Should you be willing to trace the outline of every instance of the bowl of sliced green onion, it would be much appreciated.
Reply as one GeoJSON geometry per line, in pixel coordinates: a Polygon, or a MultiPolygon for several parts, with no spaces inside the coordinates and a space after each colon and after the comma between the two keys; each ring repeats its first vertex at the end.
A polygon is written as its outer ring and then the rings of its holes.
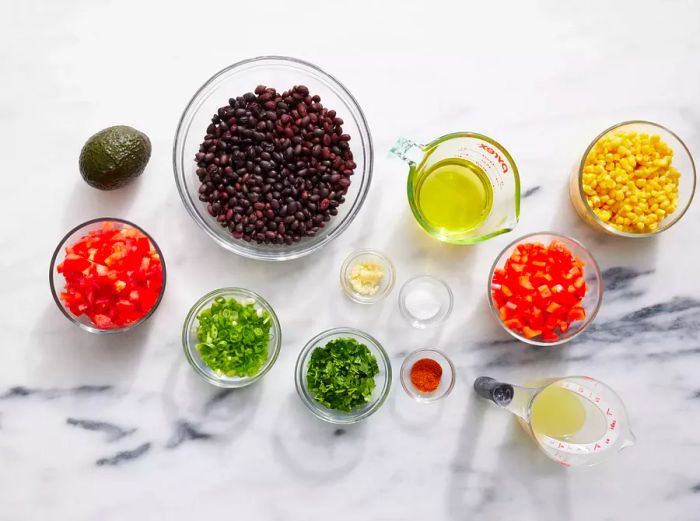
{"type": "Polygon", "coordinates": [[[330,423],[339,424],[352,424],[364,419],[377,411],[386,400],[391,386],[392,374],[390,359],[381,344],[367,333],[351,328],[336,328],[323,332],[311,339],[301,351],[297,360],[295,374],[297,392],[305,406],[317,417],[330,423]]]}
{"type": "Polygon", "coordinates": [[[266,300],[254,292],[241,288],[221,288],[204,295],[191,308],[183,324],[182,339],[185,356],[196,373],[206,381],[218,387],[235,388],[247,386],[263,377],[273,366],[279,354],[281,343],[281,330],[279,321],[273,309],[266,300]]]}

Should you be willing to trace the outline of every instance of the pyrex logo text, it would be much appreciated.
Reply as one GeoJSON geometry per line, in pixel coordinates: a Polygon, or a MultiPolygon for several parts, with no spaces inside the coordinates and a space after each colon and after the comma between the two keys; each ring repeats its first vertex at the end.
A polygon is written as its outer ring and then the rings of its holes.
{"type": "Polygon", "coordinates": [[[502,170],[504,174],[508,172],[509,168],[505,160],[501,157],[499,153],[492,148],[488,146],[484,143],[480,143],[479,148],[484,149],[488,153],[492,155],[496,159],[502,170]]]}

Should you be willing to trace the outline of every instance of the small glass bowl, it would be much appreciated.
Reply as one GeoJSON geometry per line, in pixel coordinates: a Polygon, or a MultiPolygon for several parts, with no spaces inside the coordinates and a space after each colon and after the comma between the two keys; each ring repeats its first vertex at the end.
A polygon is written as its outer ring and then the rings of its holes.
{"type": "Polygon", "coordinates": [[[446,397],[452,390],[455,384],[456,372],[452,361],[442,352],[436,349],[419,349],[414,351],[407,356],[402,364],[400,374],[402,387],[409,396],[420,403],[430,403],[438,401],[446,397]],[[428,393],[421,392],[412,383],[410,374],[413,366],[417,361],[426,358],[436,361],[442,367],[442,374],[439,386],[435,391],[428,393]]]}
{"type": "Polygon", "coordinates": [[[316,416],[322,420],[335,424],[351,424],[356,423],[368,417],[377,411],[385,401],[390,390],[392,377],[391,363],[387,353],[378,341],[366,333],[353,328],[342,327],[328,330],[317,335],[308,342],[301,351],[296,362],[295,375],[295,380],[297,392],[305,406],[316,416]],[[324,346],[330,341],[339,338],[352,338],[365,345],[376,358],[380,372],[375,377],[376,385],[372,394],[371,401],[349,412],[339,411],[327,408],[315,400],[313,395],[308,389],[306,376],[310,357],[314,349],[324,346]]]}
{"type": "Polygon", "coordinates": [[[395,282],[395,269],[393,264],[389,258],[381,252],[370,249],[361,249],[353,252],[346,258],[341,267],[340,274],[340,279],[341,285],[347,296],[354,301],[363,304],[371,304],[379,301],[386,297],[391,291],[395,282]],[[377,292],[373,295],[364,295],[355,291],[350,282],[350,276],[353,268],[358,263],[367,261],[374,262],[382,266],[384,272],[384,276],[379,285],[377,292]]]}
{"type": "Polygon", "coordinates": [[[273,309],[266,300],[259,295],[246,289],[233,287],[217,289],[203,296],[192,306],[185,319],[182,332],[182,341],[185,355],[188,361],[197,374],[208,382],[216,386],[226,388],[238,388],[247,386],[262,378],[273,366],[279,354],[281,345],[281,330],[279,321],[273,309]],[[216,297],[233,298],[244,303],[248,301],[252,302],[258,311],[266,311],[272,319],[267,359],[257,374],[253,376],[237,377],[231,377],[218,374],[203,362],[196,347],[197,341],[196,329],[198,324],[197,317],[201,311],[210,306],[216,297]]]}
{"type": "Polygon", "coordinates": [[[263,56],[237,62],[216,73],[199,88],[186,107],[180,119],[176,132],[173,150],[173,167],[178,191],[188,213],[201,229],[219,245],[237,254],[254,259],[280,261],[298,258],[316,251],[340,235],[350,224],[358,213],[366,198],[372,177],[373,149],[369,127],[360,106],[345,86],[332,76],[313,64],[290,57],[278,56],[263,56]],[[207,212],[207,205],[198,200],[200,183],[195,171],[197,167],[194,159],[213,115],[233,97],[252,91],[260,84],[270,86],[282,91],[301,84],[306,85],[312,94],[319,95],[324,106],[334,110],[344,120],[343,132],[351,136],[350,145],[356,167],[351,184],[345,197],[346,201],[338,207],[338,214],[314,235],[290,245],[268,245],[234,239],[229,229],[224,227],[207,212]]]}
{"type": "Polygon", "coordinates": [[[453,305],[453,294],[449,286],[440,279],[428,274],[420,274],[409,279],[402,286],[399,295],[399,307],[402,315],[413,327],[421,329],[436,327],[445,321],[451,313],[453,305]]]}
{"type": "Polygon", "coordinates": [[[151,235],[137,225],[124,219],[109,217],[102,217],[87,221],[71,229],[62,239],[57,246],[51,258],[49,276],[50,289],[54,300],[61,311],[69,320],[85,331],[96,334],[109,334],[122,333],[134,329],[143,323],[155,312],[163,297],[166,285],[166,264],[161,250],[151,235]],[[136,322],[128,326],[119,328],[101,329],[95,326],[85,315],[74,316],[61,300],[60,295],[64,291],[65,281],[57,271],[57,265],[64,260],[61,255],[67,246],[75,242],[90,232],[101,228],[106,223],[113,223],[118,229],[133,228],[144,234],[153,246],[160,258],[162,266],[162,283],[160,292],[157,299],[149,312],[136,322]]]}
{"type": "Polygon", "coordinates": [[[569,237],[551,232],[539,232],[522,236],[505,247],[497,257],[490,270],[487,282],[487,296],[490,308],[501,327],[518,340],[531,345],[549,347],[566,343],[582,333],[594,319],[598,312],[602,301],[603,285],[602,275],[598,265],[591,253],[578,241],[569,237]],[[547,341],[537,337],[530,339],[507,327],[500,318],[499,311],[493,300],[491,284],[495,270],[504,268],[505,263],[519,244],[540,242],[546,246],[553,240],[561,242],[577,257],[584,262],[584,276],[588,289],[582,302],[586,315],[585,320],[573,322],[566,333],[558,333],[559,337],[557,340],[547,341]]]}
{"type": "Polygon", "coordinates": [[[574,171],[570,177],[569,190],[572,203],[579,216],[594,229],[616,236],[632,238],[644,238],[658,234],[669,228],[681,219],[691,204],[694,195],[696,183],[696,168],[690,152],[684,142],[673,132],[664,126],[648,121],[627,121],[612,126],[597,136],[586,149],[582,157],[578,171],[574,171]],[[680,172],[678,199],[676,211],[660,221],[657,229],[653,232],[637,233],[623,231],[601,220],[593,211],[588,204],[583,188],[582,178],[586,159],[591,151],[602,137],[620,131],[644,133],[651,135],[658,135],[674,152],[672,164],[674,168],[680,172]]]}

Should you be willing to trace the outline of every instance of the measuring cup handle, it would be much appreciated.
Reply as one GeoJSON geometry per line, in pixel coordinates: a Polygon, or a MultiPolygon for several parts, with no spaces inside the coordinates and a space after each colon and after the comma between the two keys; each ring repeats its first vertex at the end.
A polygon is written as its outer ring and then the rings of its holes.
{"type": "Polygon", "coordinates": [[[492,401],[498,405],[504,407],[508,406],[511,402],[515,393],[514,388],[511,384],[503,383],[489,377],[482,376],[477,378],[474,382],[474,389],[479,396],[492,401]]]}
{"type": "Polygon", "coordinates": [[[412,165],[419,164],[421,161],[424,154],[423,146],[412,141],[412,140],[404,138],[398,138],[388,153],[412,165]]]}

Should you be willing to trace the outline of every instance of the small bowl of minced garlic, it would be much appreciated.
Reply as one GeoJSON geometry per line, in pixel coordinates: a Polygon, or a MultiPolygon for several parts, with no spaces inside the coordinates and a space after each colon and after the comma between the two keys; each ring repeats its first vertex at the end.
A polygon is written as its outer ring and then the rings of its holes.
{"type": "Polygon", "coordinates": [[[380,301],[390,293],[394,285],[395,279],[395,268],[390,259],[384,254],[378,251],[370,249],[362,249],[352,252],[343,262],[340,272],[340,280],[342,288],[350,299],[358,303],[371,304],[380,301]]]}

